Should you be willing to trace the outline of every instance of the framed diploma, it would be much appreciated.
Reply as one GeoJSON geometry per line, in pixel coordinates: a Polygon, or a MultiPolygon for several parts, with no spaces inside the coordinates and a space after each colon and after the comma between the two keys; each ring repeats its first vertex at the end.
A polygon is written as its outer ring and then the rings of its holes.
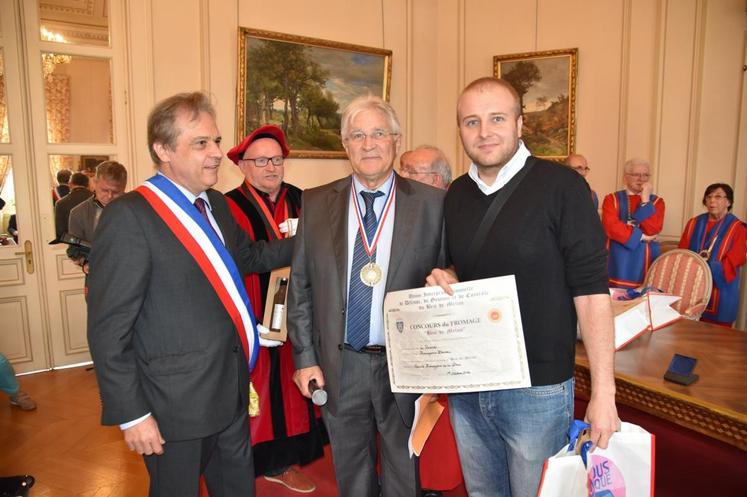
{"type": "Polygon", "coordinates": [[[290,267],[283,267],[272,271],[270,277],[264,311],[264,318],[262,324],[271,331],[269,334],[262,335],[264,338],[286,342],[287,338],[287,329],[286,325],[287,315],[287,295],[290,271],[290,267]]]}
{"type": "Polygon", "coordinates": [[[386,347],[392,392],[407,393],[456,393],[519,388],[531,386],[528,363],[514,275],[453,284],[454,295],[450,296],[439,287],[428,287],[387,293],[384,308],[386,347]]]}

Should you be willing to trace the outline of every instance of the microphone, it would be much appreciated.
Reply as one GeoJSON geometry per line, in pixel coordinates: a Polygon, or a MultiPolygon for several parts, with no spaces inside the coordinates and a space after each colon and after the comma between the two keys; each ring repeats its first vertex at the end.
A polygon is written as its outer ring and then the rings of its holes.
{"type": "Polygon", "coordinates": [[[311,394],[311,399],[314,404],[318,406],[324,406],[327,401],[327,392],[323,388],[319,387],[316,380],[314,379],[309,381],[308,388],[311,394]]]}

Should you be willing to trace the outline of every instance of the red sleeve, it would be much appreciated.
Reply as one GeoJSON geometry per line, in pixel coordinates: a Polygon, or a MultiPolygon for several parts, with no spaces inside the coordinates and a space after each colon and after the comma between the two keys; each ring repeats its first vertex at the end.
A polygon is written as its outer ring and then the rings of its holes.
{"type": "MultiPolygon", "coordinates": [[[[248,297],[257,321],[261,323],[264,311],[264,303],[261,294],[261,288],[259,278],[256,273],[244,274],[244,282],[248,297]]],[[[254,241],[255,237],[253,228],[247,217],[236,203],[230,197],[225,197],[232,215],[241,229],[246,232],[251,240],[254,241]]]]}
{"type": "Polygon", "coordinates": [[[605,196],[602,209],[602,223],[606,234],[608,238],[622,244],[626,243],[630,237],[634,229],[633,227],[619,219],[619,215],[616,195],[613,193],[605,196]]]}
{"type": "Polygon", "coordinates": [[[737,269],[747,261],[747,230],[739,220],[735,228],[731,245],[725,256],[722,260],[723,272],[727,283],[733,281],[736,276],[737,269]]]}
{"type": "Polygon", "coordinates": [[[253,228],[247,217],[243,212],[239,206],[229,197],[225,197],[230,211],[236,222],[242,230],[246,232],[252,241],[256,240],[253,228]]]}
{"type": "Polygon", "coordinates": [[[691,218],[686,225],[681,237],[678,248],[685,249],[689,249],[690,241],[695,224],[696,218],[691,218]]]}
{"type": "Polygon", "coordinates": [[[664,217],[665,213],[665,204],[662,198],[658,197],[654,200],[654,205],[656,213],[640,223],[639,227],[644,234],[649,235],[655,235],[661,232],[663,228],[664,217]]]}

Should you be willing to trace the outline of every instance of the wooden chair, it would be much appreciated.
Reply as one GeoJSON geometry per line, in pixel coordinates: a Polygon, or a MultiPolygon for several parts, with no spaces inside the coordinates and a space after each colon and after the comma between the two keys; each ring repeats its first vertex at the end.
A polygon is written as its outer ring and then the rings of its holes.
{"type": "Polygon", "coordinates": [[[679,301],[672,305],[683,317],[693,320],[698,320],[705,309],[710,299],[713,284],[711,271],[706,261],[693,251],[678,248],[669,251],[659,256],[649,269],[644,282],[645,287],[653,287],[667,293],[683,297],[679,301]]]}

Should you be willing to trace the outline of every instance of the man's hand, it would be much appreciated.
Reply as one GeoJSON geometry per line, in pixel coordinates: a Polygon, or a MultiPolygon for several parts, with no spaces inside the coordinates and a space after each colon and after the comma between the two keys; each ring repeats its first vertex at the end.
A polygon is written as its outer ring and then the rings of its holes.
{"type": "Polygon", "coordinates": [[[579,326],[589,362],[591,377],[591,398],[586,411],[585,421],[591,425],[590,436],[594,447],[606,448],[613,432],[619,429],[619,421],[615,404],[614,355],[614,328],[610,296],[606,293],[573,297],[577,313],[579,326]]]}
{"type": "Polygon", "coordinates": [[[139,423],[131,427],[124,430],[124,438],[127,445],[130,449],[142,455],[163,454],[163,446],[166,442],[161,435],[154,417],[151,415],[139,423]]]}
{"type": "Polygon", "coordinates": [[[316,381],[319,388],[324,388],[325,383],[323,374],[321,368],[318,366],[312,366],[296,370],[293,375],[293,379],[295,383],[304,397],[311,398],[311,394],[308,388],[309,383],[312,379],[316,381]]]}
{"type": "Polygon", "coordinates": [[[434,268],[431,273],[426,279],[426,286],[440,286],[448,295],[454,295],[450,285],[459,282],[459,281],[453,268],[442,269],[434,268]]]}
{"type": "Polygon", "coordinates": [[[651,182],[647,182],[642,185],[641,200],[643,202],[648,202],[650,201],[650,197],[653,192],[653,185],[651,182]]]}
{"type": "Polygon", "coordinates": [[[647,243],[653,242],[659,239],[657,234],[651,235],[642,234],[641,239],[642,242],[647,243]]]}
{"type": "Polygon", "coordinates": [[[620,424],[614,400],[614,394],[603,397],[592,392],[592,396],[587,408],[585,417],[585,421],[591,425],[590,435],[592,443],[592,450],[597,446],[603,449],[607,448],[610,438],[614,432],[619,430],[620,424]]]}

